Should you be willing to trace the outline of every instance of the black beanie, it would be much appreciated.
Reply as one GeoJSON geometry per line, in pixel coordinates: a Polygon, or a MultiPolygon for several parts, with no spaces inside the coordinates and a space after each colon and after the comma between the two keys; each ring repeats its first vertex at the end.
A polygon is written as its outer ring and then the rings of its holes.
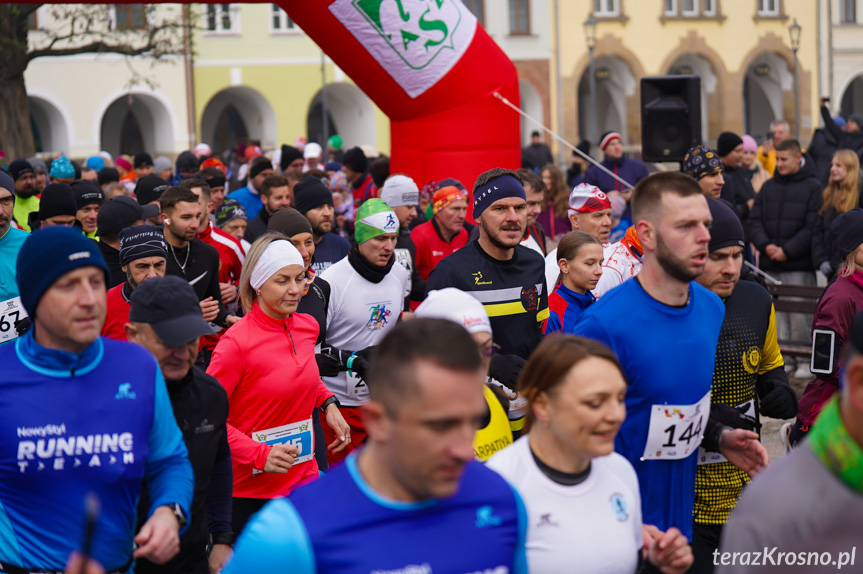
{"type": "Polygon", "coordinates": [[[139,205],[146,205],[154,201],[159,200],[161,196],[169,187],[167,182],[155,174],[150,174],[138,180],[135,188],[135,192],[139,205]]]}
{"type": "Polygon", "coordinates": [[[324,204],[333,205],[333,193],[316,177],[309,177],[294,185],[293,189],[294,195],[294,208],[302,214],[306,214],[309,210],[317,208],[324,204]]]}
{"type": "Polygon", "coordinates": [[[146,167],[154,165],[152,157],[149,153],[143,152],[134,155],[134,168],[146,167]]]}
{"type": "Polygon", "coordinates": [[[289,145],[282,145],[281,149],[280,168],[284,171],[294,161],[298,159],[303,159],[303,153],[298,149],[289,145]]]}
{"type": "Polygon", "coordinates": [[[729,246],[736,246],[745,247],[744,232],[740,219],[726,201],[712,198],[707,198],[709,208],[713,222],[710,230],[711,238],[709,244],[709,251],[713,252],[729,246]]]}
{"type": "Polygon", "coordinates": [[[23,159],[16,159],[10,163],[8,169],[10,174],[16,182],[22,175],[33,174],[35,173],[33,168],[27,160],[23,159]]]}
{"type": "Polygon", "coordinates": [[[254,161],[249,170],[249,179],[252,179],[259,175],[264,171],[268,169],[272,169],[272,165],[270,161],[263,157],[260,161],[254,161]]]}
{"type": "Polygon", "coordinates": [[[97,174],[98,182],[101,187],[109,183],[115,182],[119,182],[120,180],[119,172],[115,168],[111,167],[107,167],[98,171],[97,174]]]}
{"type": "Polygon", "coordinates": [[[41,196],[38,214],[39,220],[43,221],[49,218],[57,216],[76,216],[78,209],[74,193],[68,185],[59,183],[51,183],[44,188],[41,196]]]}
{"type": "Polygon", "coordinates": [[[859,208],[855,208],[836,217],[830,226],[829,233],[833,240],[838,254],[841,260],[843,260],[863,243],[863,209],[859,208]]]}
{"type": "Polygon", "coordinates": [[[267,230],[279,232],[285,235],[289,238],[302,233],[313,233],[311,225],[308,219],[302,214],[294,208],[288,207],[279,209],[272,213],[268,221],[267,230]]]}
{"type": "Polygon", "coordinates": [[[368,161],[362,149],[358,147],[353,147],[345,153],[342,163],[356,172],[362,173],[366,171],[368,167],[368,161]]]}
{"type": "Polygon", "coordinates": [[[72,184],[70,187],[75,196],[78,211],[88,205],[97,205],[101,206],[104,202],[104,193],[100,187],[94,183],[89,181],[80,181],[72,184]]]}
{"type": "Polygon", "coordinates": [[[176,161],[176,168],[178,172],[184,171],[199,170],[199,161],[192,151],[185,151],[180,153],[176,161]]]}
{"type": "Polygon", "coordinates": [[[731,153],[735,148],[743,143],[742,138],[737,134],[730,132],[721,132],[717,139],[716,152],[719,157],[724,157],[731,153]]]}

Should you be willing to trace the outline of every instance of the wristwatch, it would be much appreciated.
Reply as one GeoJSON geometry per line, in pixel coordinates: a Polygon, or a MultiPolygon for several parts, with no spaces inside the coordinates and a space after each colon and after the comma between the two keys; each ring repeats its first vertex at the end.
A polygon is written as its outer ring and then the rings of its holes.
{"type": "Polygon", "coordinates": [[[188,521],[181,507],[177,502],[172,504],[168,505],[171,509],[174,515],[177,519],[181,530],[185,527],[188,521]]]}
{"type": "Polygon", "coordinates": [[[211,545],[223,544],[224,545],[233,546],[235,540],[235,536],[233,532],[220,532],[216,533],[211,533],[211,545]]]}
{"type": "Polygon", "coordinates": [[[339,408],[341,406],[339,401],[335,395],[333,395],[324,401],[320,407],[320,411],[325,414],[327,409],[331,404],[335,404],[339,408]]]}

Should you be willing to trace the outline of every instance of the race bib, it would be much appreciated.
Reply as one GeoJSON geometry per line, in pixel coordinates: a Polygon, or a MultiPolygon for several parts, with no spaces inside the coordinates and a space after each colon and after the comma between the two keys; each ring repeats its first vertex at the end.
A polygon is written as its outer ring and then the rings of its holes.
{"type": "MultiPolygon", "coordinates": [[[[296,447],[299,452],[295,464],[305,463],[314,457],[314,438],[313,427],[311,419],[268,429],[253,431],[250,436],[257,442],[270,445],[279,444],[288,444],[296,447]]],[[[264,472],[253,468],[253,475],[264,472]]]]}
{"type": "Polygon", "coordinates": [[[651,410],[647,442],[642,460],[676,460],[685,458],[694,452],[700,447],[710,410],[710,391],[698,402],[691,405],[652,405],[651,410]]]}
{"type": "Polygon", "coordinates": [[[15,328],[15,323],[24,318],[29,317],[21,302],[20,296],[1,302],[0,303],[0,344],[18,338],[19,334],[15,328]]]}
{"type": "Polygon", "coordinates": [[[362,379],[346,374],[346,384],[345,391],[348,397],[351,397],[362,400],[368,400],[369,396],[369,392],[367,384],[362,379]]]}
{"type": "MultiPolygon", "coordinates": [[[[727,462],[727,460],[721,453],[708,451],[701,447],[699,447],[698,460],[698,465],[707,464],[714,464],[722,462],[727,462]]],[[[756,416],[755,409],[755,402],[754,399],[733,408],[740,411],[744,414],[753,418],[753,420],[756,416]]]]}

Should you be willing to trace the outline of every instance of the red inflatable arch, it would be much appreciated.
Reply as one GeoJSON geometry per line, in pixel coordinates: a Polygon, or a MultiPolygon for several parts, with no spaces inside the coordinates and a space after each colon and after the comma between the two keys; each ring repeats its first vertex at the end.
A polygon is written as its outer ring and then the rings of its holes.
{"type": "Polygon", "coordinates": [[[281,0],[277,3],[375,103],[391,119],[391,172],[408,174],[421,186],[428,181],[454,176],[471,189],[477,175],[493,167],[519,168],[520,164],[519,116],[502,105],[492,94],[499,92],[513,103],[518,104],[518,79],[514,65],[478,23],[472,13],[458,0],[281,0]]]}

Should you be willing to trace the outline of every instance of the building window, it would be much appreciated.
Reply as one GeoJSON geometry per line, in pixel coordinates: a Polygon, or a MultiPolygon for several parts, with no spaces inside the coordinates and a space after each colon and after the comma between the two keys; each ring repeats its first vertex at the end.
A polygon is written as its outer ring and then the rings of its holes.
{"type": "Polygon", "coordinates": [[[677,0],[664,0],[664,6],[665,4],[664,11],[666,16],[677,16],[677,0]]]}
{"type": "Polygon", "coordinates": [[[696,18],[713,17],[717,16],[717,4],[718,0],[665,0],[664,5],[664,13],[666,17],[683,17],[696,18]]]}
{"type": "Polygon", "coordinates": [[[619,0],[594,0],[594,15],[597,17],[615,17],[619,16],[619,0]]]}
{"type": "Polygon", "coordinates": [[[239,33],[239,15],[238,6],[234,4],[208,4],[206,8],[206,31],[210,33],[239,33]]]}
{"type": "Polygon", "coordinates": [[[840,0],[840,23],[845,24],[857,24],[856,7],[856,0],[840,0]]]}
{"type": "Polygon", "coordinates": [[[300,30],[285,11],[277,4],[271,4],[271,16],[270,20],[271,24],[271,31],[276,32],[299,32],[300,30]]]}
{"type": "Polygon", "coordinates": [[[479,24],[484,26],[484,0],[464,0],[465,6],[473,13],[477,20],[479,24]]]}
{"type": "Polygon", "coordinates": [[[769,16],[774,17],[780,15],[780,5],[779,7],[780,0],[758,0],[758,16],[769,16]]]}
{"type": "Polygon", "coordinates": [[[38,18],[37,14],[38,10],[35,10],[29,14],[27,18],[27,26],[28,30],[38,30],[38,18]]]}
{"type": "Polygon", "coordinates": [[[530,35],[529,0],[509,0],[509,9],[510,31],[510,35],[530,35]]]}
{"type": "Polygon", "coordinates": [[[145,29],[147,25],[146,8],[145,4],[114,4],[114,8],[115,20],[114,18],[115,29],[121,30],[136,29],[145,29]]]}

